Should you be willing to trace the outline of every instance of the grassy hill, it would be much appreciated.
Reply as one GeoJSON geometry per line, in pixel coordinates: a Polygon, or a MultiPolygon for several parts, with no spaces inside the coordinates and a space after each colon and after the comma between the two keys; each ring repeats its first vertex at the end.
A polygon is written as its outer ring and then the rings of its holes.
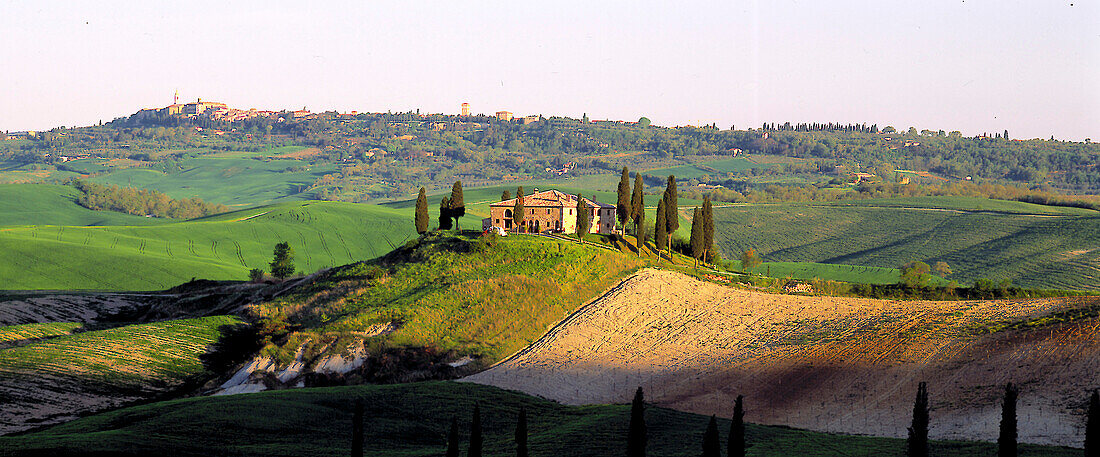
{"type": "MultiPolygon", "coordinates": [[[[443,454],[451,418],[457,418],[465,450],[473,404],[480,404],[486,456],[514,456],[513,430],[520,406],[528,409],[529,447],[532,455],[609,456],[624,453],[630,405],[573,407],[491,387],[451,382],[432,382],[411,384],[305,389],[223,397],[204,397],[167,401],[107,412],[22,436],[0,437],[0,455],[44,455],[65,456],[97,454],[126,455],[169,454],[183,456],[225,455],[230,456],[341,456],[349,454],[354,401],[362,400],[365,411],[365,454],[375,456],[431,456],[443,454]]],[[[822,434],[780,427],[747,425],[746,439],[752,456],[903,456],[904,440],[822,434]]],[[[648,432],[648,456],[697,456],[708,417],[650,406],[646,413],[648,432]]],[[[989,455],[995,452],[994,444],[969,442],[933,442],[935,455],[955,457],[989,455]]],[[[1081,450],[1023,445],[1020,456],[1066,456],[1079,454],[1081,450]]],[[[729,427],[728,421],[721,420],[718,428],[723,444],[729,427]]]]}
{"type": "Polygon", "coordinates": [[[791,262],[809,262],[894,268],[909,261],[947,261],[955,272],[947,278],[967,284],[982,276],[998,281],[1007,279],[1022,287],[1100,290],[1100,215],[1093,211],[981,199],[931,197],[906,199],[873,200],[825,204],[802,203],[728,206],[715,209],[716,243],[727,258],[735,258],[743,249],[756,248],[766,261],[791,262]]]}
{"type": "MultiPolygon", "coordinates": [[[[411,212],[369,205],[329,202],[295,202],[254,208],[196,220],[145,226],[117,226],[78,227],[58,225],[0,228],[0,251],[6,253],[0,265],[0,277],[7,278],[2,286],[7,290],[44,289],[160,290],[182,283],[194,277],[209,279],[246,279],[250,268],[267,269],[275,243],[288,241],[296,252],[295,264],[300,271],[307,272],[375,257],[389,251],[414,233],[411,212]]],[[[116,218],[115,213],[103,213],[116,218]]]]}
{"type": "Polygon", "coordinates": [[[0,184],[0,227],[7,226],[41,225],[90,226],[121,225],[156,225],[169,222],[163,219],[143,217],[108,211],[94,211],[75,204],[82,192],[70,186],[43,184],[0,184]]]}

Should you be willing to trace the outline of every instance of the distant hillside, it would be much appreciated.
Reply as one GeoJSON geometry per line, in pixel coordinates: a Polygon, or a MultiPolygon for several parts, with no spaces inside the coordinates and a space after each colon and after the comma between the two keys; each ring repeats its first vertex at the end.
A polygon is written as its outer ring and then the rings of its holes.
{"type": "Polygon", "coordinates": [[[830,432],[905,437],[917,382],[928,381],[932,408],[931,435],[938,438],[995,441],[1004,383],[1020,384],[1019,435],[1023,442],[1081,446],[1087,392],[1100,386],[1096,365],[1100,366],[1100,297],[986,301],[898,301],[766,294],[707,283],[665,270],[643,270],[568,318],[529,347],[496,366],[466,380],[521,391],[570,404],[594,404],[629,401],[629,386],[641,385],[657,405],[705,414],[727,414],[735,396],[744,394],[752,406],[754,421],[830,432]]]}
{"type": "Polygon", "coordinates": [[[33,225],[97,226],[114,225],[156,225],[168,222],[158,218],[148,218],[107,211],[95,211],[78,205],[76,201],[82,193],[71,186],[43,184],[0,184],[0,231],[3,227],[33,225]]]}
{"type": "MultiPolygon", "coordinates": [[[[156,290],[169,288],[194,278],[246,280],[251,268],[268,269],[274,244],[288,241],[296,253],[294,263],[300,271],[311,273],[320,269],[372,258],[387,252],[415,234],[411,212],[368,205],[328,202],[305,202],[266,206],[195,220],[149,226],[119,225],[89,227],[57,225],[0,228],[0,252],[6,253],[0,261],[0,277],[6,278],[2,287],[9,290],[54,289],[156,290]]],[[[103,212],[105,221],[152,220],[103,212]]],[[[61,212],[61,220],[74,213],[81,219],[89,214],[67,207],[61,212]]],[[[45,221],[51,214],[25,215],[24,220],[45,221]]]]}
{"type": "MultiPolygon", "coordinates": [[[[303,389],[226,397],[204,397],[167,401],[112,411],[21,436],[0,437],[0,455],[81,456],[94,452],[119,456],[154,455],[199,456],[220,455],[247,456],[346,456],[350,451],[354,401],[361,400],[364,406],[364,455],[391,457],[443,455],[451,417],[457,420],[464,454],[467,445],[470,417],[474,404],[480,405],[486,457],[515,456],[514,430],[520,407],[527,408],[530,452],[534,456],[604,457],[624,454],[630,406],[626,405],[575,407],[491,387],[449,382],[432,382],[411,384],[303,389]]],[[[752,456],[903,456],[904,440],[827,434],[748,424],[745,435],[752,456]]],[[[658,457],[698,457],[708,417],[650,406],[645,410],[648,433],[647,455],[658,457]]],[[[934,453],[946,457],[979,457],[996,453],[992,443],[932,442],[934,453]]],[[[1023,445],[1020,456],[1077,456],[1081,450],[1023,445]]],[[[730,423],[720,418],[718,428],[723,447],[730,423]]],[[[750,400],[747,420],[752,421],[757,413],[750,400]]]]}

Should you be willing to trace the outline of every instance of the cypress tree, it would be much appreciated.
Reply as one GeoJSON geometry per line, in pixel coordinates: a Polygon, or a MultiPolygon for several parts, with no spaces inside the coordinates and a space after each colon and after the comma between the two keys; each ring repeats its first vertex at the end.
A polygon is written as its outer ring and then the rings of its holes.
{"type": "Polygon", "coordinates": [[[502,193],[501,197],[501,201],[505,201],[511,199],[511,195],[509,190],[505,189],[502,193]]]}
{"type": "Polygon", "coordinates": [[[676,181],[674,175],[669,175],[664,196],[666,213],[666,234],[668,238],[666,242],[667,246],[671,246],[671,238],[679,227],[678,208],[678,195],[676,181]]]}
{"type": "Polygon", "coordinates": [[[439,230],[450,230],[452,227],[451,210],[450,199],[446,197],[441,199],[439,210],[439,230]]]}
{"type": "Polygon", "coordinates": [[[700,208],[694,208],[690,236],[690,244],[692,257],[695,259],[695,266],[697,269],[699,259],[703,256],[703,242],[704,238],[703,231],[703,219],[700,208]]]}
{"type": "Polygon", "coordinates": [[[668,249],[668,239],[666,235],[666,209],[664,200],[658,200],[655,225],[655,237],[654,241],[659,256],[662,249],[668,249]]]}
{"type": "Polygon", "coordinates": [[[636,238],[638,251],[640,257],[645,241],[644,221],[645,217],[644,206],[644,185],[641,174],[636,172],[633,192],[631,200],[632,210],[632,217],[634,221],[636,238]]]}
{"type": "Polygon", "coordinates": [[[461,217],[465,215],[465,208],[463,192],[461,181],[456,181],[453,185],[451,194],[450,203],[451,215],[455,220],[455,227],[458,228],[458,222],[461,217]]]}
{"type": "Polygon", "coordinates": [[[459,457],[459,436],[457,418],[452,418],[451,426],[448,434],[447,447],[445,457],[459,457]]]}
{"type": "Polygon", "coordinates": [[[517,457],[528,457],[527,440],[528,442],[527,419],[526,411],[525,407],[521,407],[515,433],[515,440],[517,447],[517,457]]]}
{"type": "Polygon", "coordinates": [[[721,457],[719,433],[718,435],[716,418],[712,415],[705,431],[702,444],[703,450],[702,457],[721,457]]]}
{"type": "Polygon", "coordinates": [[[513,229],[523,233],[525,230],[524,224],[525,216],[525,209],[523,203],[524,195],[522,186],[518,188],[516,201],[513,208],[513,229]]]}
{"type": "Polygon", "coordinates": [[[1018,388],[1009,382],[1005,387],[1005,391],[1002,408],[1002,416],[1000,426],[1000,432],[997,443],[998,447],[998,457],[1015,457],[1018,455],[1017,450],[1017,427],[1016,406],[1018,394],[1018,388]]]}
{"type": "Polygon", "coordinates": [[[703,223],[702,231],[703,233],[703,261],[706,262],[709,260],[713,246],[714,227],[713,220],[713,209],[709,196],[703,198],[704,199],[702,211],[703,223]]]}
{"type": "Polygon", "coordinates": [[[929,453],[928,436],[929,417],[928,400],[928,396],[925,382],[920,382],[914,403],[912,425],[908,429],[907,450],[906,455],[909,457],[928,457],[929,453]]]}
{"type": "Polygon", "coordinates": [[[363,425],[363,418],[364,414],[362,401],[357,399],[355,403],[353,418],[352,430],[353,438],[352,436],[351,455],[353,457],[362,457],[363,455],[364,432],[363,425]]]}
{"type": "Polygon", "coordinates": [[[284,241],[276,245],[273,252],[273,261],[269,264],[271,275],[281,280],[293,274],[295,269],[293,262],[294,254],[292,249],[288,243],[284,241]]]}
{"type": "Polygon", "coordinates": [[[479,405],[475,404],[473,412],[473,416],[471,422],[471,429],[469,446],[467,455],[470,457],[481,457],[482,455],[483,440],[480,417],[480,410],[479,405]]]}
{"type": "Polygon", "coordinates": [[[423,234],[427,232],[429,223],[428,207],[425,188],[421,186],[416,204],[415,215],[415,226],[418,234],[423,234]]]}
{"type": "Polygon", "coordinates": [[[728,457],[745,457],[745,430],[743,418],[744,417],[743,402],[743,396],[739,395],[735,400],[734,413],[731,422],[727,447],[728,457]]]}
{"type": "Polygon", "coordinates": [[[620,226],[625,230],[627,223],[631,218],[632,211],[628,168],[624,166],[622,170],[621,178],[618,186],[617,195],[617,212],[616,216],[620,226]]]}
{"type": "Polygon", "coordinates": [[[644,400],[643,391],[640,386],[636,392],[632,404],[630,420],[627,439],[627,457],[645,457],[646,453],[647,437],[647,430],[644,415],[644,400]]]}
{"type": "Polygon", "coordinates": [[[1084,448],[1086,457],[1100,457],[1100,392],[1094,390],[1090,398],[1087,415],[1085,434],[1084,448]]]}
{"type": "Polygon", "coordinates": [[[591,228],[591,217],[590,210],[587,204],[585,203],[582,194],[577,194],[577,205],[576,209],[577,213],[577,218],[576,227],[578,240],[583,243],[584,236],[588,233],[591,228]]]}

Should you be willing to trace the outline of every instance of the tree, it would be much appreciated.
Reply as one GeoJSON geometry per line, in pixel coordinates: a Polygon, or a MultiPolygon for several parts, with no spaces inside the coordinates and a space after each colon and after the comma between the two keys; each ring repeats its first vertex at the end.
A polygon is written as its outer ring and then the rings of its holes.
{"type": "Polygon", "coordinates": [[[920,382],[914,403],[913,412],[912,425],[908,429],[907,450],[906,455],[909,457],[928,457],[929,453],[928,438],[929,415],[928,400],[928,396],[925,382],[920,382]]]}
{"type": "Polygon", "coordinates": [[[638,251],[640,257],[645,241],[644,221],[645,217],[644,204],[644,183],[640,173],[636,173],[634,186],[631,201],[631,216],[634,222],[635,228],[635,233],[638,251]]]}
{"type": "Polygon", "coordinates": [[[659,255],[661,250],[668,248],[668,238],[666,235],[666,209],[664,200],[659,200],[657,205],[655,227],[655,237],[654,242],[659,255]]]}
{"type": "Polygon", "coordinates": [[[690,237],[689,242],[692,256],[695,260],[695,267],[698,268],[698,262],[703,253],[703,227],[704,223],[700,208],[694,208],[690,233],[690,237]]]}
{"type": "Polygon", "coordinates": [[[642,388],[638,387],[632,403],[627,440],[627,457],[644,457],[646,454],[647,436],[647,430],[644,415],[644,397],[642,388]]]}
{"type": "Polygon", "coordinates": [[[524,197],[522,185],[517,191],[517,197],[513,209],[513,229],[521,232],[525,231],[524,223],[525,221],[525,208],[523,203],[524,197]]]}
{"type": "Polygon", "coordinates": [[[461,181],[456,181],[453,185],[451,194],[450,203],[451,217],[455,218],[455,227],[458,228],[458,220],[465,215],[465,208],[463,192],[461,181]]]}
{"type": "Polygon", "coordinates": [[[950,267],[945,261],[938,261],[932,266],[932,270],[941,277],[945,277],[953,273],[950,267]]]}
{"type": "Polygon", "coordinates": [[[439,230],[449,230],[452,228],[451,209],[450,199],[447,197],[441,199],[439,210],[439,230]]]}
{"type": "Polygon", "coordinates": [[[418,234],[423,234],[427,232],[429,223],[428,207],[425,187],[420,187],[419,194],[416,202],[415,215],[415,226],[418,234]]]}
{"type": "Polygon", "coordinates": [[[263,269],[255,268],[249,271],[249,277],[251,282],[256,283],[263,281],[264,273],[263,269]]]}
{"type": "Polygon", "coordinates": [[[448,434],[447,447],[445,455],[447,457],[459,457],[460,452],[459,447],[459,440],[458,423],[456,418],[452,418],[450,429],[448,434]]]}
{"type": "Polygon", "coordinates": [[[528,439],[526,407],[521,407],[519,414],[515,435],[515,440],[517,448],[517,457],[528,457],[528,452],[527,443],[528,439]]]}
{"type": "Polygon", "coordinates": [[[1018,388],[1009,382],[1005,387],[1000,426],[1000,431],[997,443],[998,449],[998,457],[1015,457],[1018,455],[1017,448],[1017,425],[1016,406],[1018,394],[1018,388]]]}
{"type": "Polygon", "coordinates": [[[741,259],[742,267],[746,272],[751,272],[751,270],[762,263],[762,261],[758,255],[755,249],[749,249],[743,251],[741,255],[741,259]]]}
{"type": "Polygon", "coordinates": [[[273,259],[270,265],[270,271],[273,276],[281,280],[293,274],[295,269],[293,262],[294,255],[292,249],[288,243],[284,241],[276,245],[273,252],[273,259]]]}
{"type": "Polygon", "coordinates": [[[728,440],[727,449],[728,457],[745,457],[745,435],[743,401],[743,396],[739,394],[735,401],[734,413],[731,422],[728,440]]]}
{"type": "Polygon", "coordinates": [[[472,417],[470,439],[467,456],[470,457],[482,457],[483,440],[480,417],[480,409],[478,404],[475,404],[472,417]]]}
{"type": "Polygon", "coordinates": [[[364,437],[363,418],[364,414],[362,401],[357,399],[355,403],[353,418],[352,430],[353,438],[352,436],[351,455],[353,457],[363,457],[363,451],[364,437]]]}
{"type": "Polygon", "coordinates": [[[577,194],[577,205],[576,209],[577,213],[577,218],[576,227],[578,240],[583,241],[585,235],[591,230],[591,218],[590,209],[580,194],[577,194]]]}
{"type": "Polygon", "coordinates": [[[510,193],[509,190],[505,189],[502,193],[501,197],[501,201],[504,201],[509,200],[512,198],[510,193]]]}
{"type": "Polygon", "coordinates": [[[703,450],[702,457],[721,457],[719,433],[718,435],[716,418],[712,415],[704,433],[702,446],[703,450]]]}
{"type": "Polygon", "coordinates": [[[714,229],[713,216],[713,208],[709,196],[705,196],[702,209],[703,225],[703,251],[702,258],[705,263],[710,259],[713,246],[714,229]]]}
{"type": "Polygon", "coordinates": [[[923,287],[929,282],[931,269],[926,263],[919,261],[914,261],[903,265],[900,270],[900,283],[910,287],[923,287]]]}
{"type": "Polygon", "coordinates": [[[620,226],[625,230],[626,224],[631,218],[632,208],[630,200],[630,189],[628,168],[624,166],[622,172],[617,192],[617,219],[620,226]]]}
{"type": "Polygon", "coordinates": [[[666,218],[666,228],[665,232],[668,239],[666,244],[671,246],[671,238],[679,227],[678,208],[678,194],[676,182],[674,175],[670,175],[667,180],[665,192],[662,197],[665,202],[666,218]]]}
{"type": "Polygon", "coordinates": [[[1085,432],[1084,448],[1086,457],[1100,457],[1100,391],[1094,390],[1090,398],[1087,413],[1085,432]]]}

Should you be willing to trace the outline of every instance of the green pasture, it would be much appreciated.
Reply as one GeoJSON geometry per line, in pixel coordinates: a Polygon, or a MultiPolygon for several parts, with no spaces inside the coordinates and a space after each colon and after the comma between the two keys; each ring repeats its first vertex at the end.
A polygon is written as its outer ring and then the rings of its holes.
{"type": "Polygon", "coordinates": [[[75,173],[64,171],[59,171],[53,165],[20,163],[0,161],[0,184],[31,183],[39,183],[57,179],[62,180],[71,177],[79,176],[75,173]]]}
{"type": "Polygon", "coordinates": [[[195,278],[245,280],[251,268],[268,269],[274,244],[287,241],[296,253],[295,264],[300,272],[311,273],[322,268],[337,266],[375,257],[388,252],[415,234],[411,211],[357,204],[315,201],[287,203],[249,209],[196,220],[147,226],[107,226],[91,227],[43,225],[0,229],[0,251],[5,254],[0,266],[1,287],[10,290],[50,289],[162,290],[195,278]]]}
{"type": "Polygon", "coordinates": [[[678,180],[697,178],[704,176],[719,177],[723,177],[728,173],[746,170],[754,168],[766,168],[770,165],[758,164],[750,161],[744,158],[730,158],[664,168],[646,170],[640,171],[645,175],[666,177],[669,175],[675,175],[678,180]]]}
{"type": "MultiPolygon", "coordinates": [[[[473,405],[480,406],[485,457],[515,456],[514,431],[520,407],[527,411],[530,455],[538,456],[611,456],[624,454],[631,406],[627,405],[568,406],[515,392],[482,385],[453,382],[426,382],[422,383],[298,389],[229,396],[185,398],[130,407],[86,417],[64,424],[18,436],[0,437],[0,455],[78,456],[93,451],[98,455],[255,456],[347,456],[350,452],[354,406],[358,400],[364,407],[364,455],[387,457],[437,456],[445,453],[451,419],[457,420],[463,454],[467,447],[473,405]]],[[[745,425],[749,455],[757,457],[904,456],[905,440],[828,434],[775,426],[745,425]]],[[[648,441],[647,455],[658,457],[697,457],[709,417],[648,405],[645,414],[648,441]]],[[[984,442],[935,442],[930,443],[934,455],[949,457],[994,456],[996,445],[984,442]]],[[[1019,456],[1076,456],[1082,452],[1078,449],[1021,444],[1019,456]]],[[[718,419],[719,438],[724,449],[730,421],[718,419]]],[[[748,399],[747,421],[753,421],[752,398],[748,399]]]]}
{"type": "Polygon", "coordinates": [[[768,262],[804,262],[896,268],[909,261],[947,262],[955,272],[947,278],[966,285],[983,276],[998,281],[1009,279],[1014,285],[1038,288],[1100,290],[1100,215],[1071,208],[1050,207],[1013,202],[955,198],[927,198],[855,201],[828,205],[805,203],[750,205],[732,205],[715,209],[716,243],[725,258],[735,259],[743,249],[755,248],[768,262]]]}
{"type": "Polygon", "coordinates": [[[336,171],[336,164],[313,165],[305,161],[289,159],[213,158],[203,157],[187,159],[179,162],[179,167],[168,172],[143,168],[123,169],[93,178],[94,182],[158,190],[176,199],[197,197],[209,203],[217,203],[232,206],[250,206],[275,202],[308,200],[315,196],[308,189],[322,175],[336,171]],[[305,167],[304,171],[287,171],[298,167],[305,167]]]}
{"type": "Polygon", "coordinates": [[[80,191],[71,186],[44,184],[0,184],[0,226],[43,225],[92,226],[111,225],[156,225],[169,222],[163,219],[143,217],[108,211],[94,211],[78,205],[76,201],[81,195],[80,191]]]}
{"type": "Polygon", "coordinates": [[[83,323],[55,322],[50,323],[36,323],[6,326],[0,326],[0,344],[9,343],[67,335],[82,327],[83,323]]]}

